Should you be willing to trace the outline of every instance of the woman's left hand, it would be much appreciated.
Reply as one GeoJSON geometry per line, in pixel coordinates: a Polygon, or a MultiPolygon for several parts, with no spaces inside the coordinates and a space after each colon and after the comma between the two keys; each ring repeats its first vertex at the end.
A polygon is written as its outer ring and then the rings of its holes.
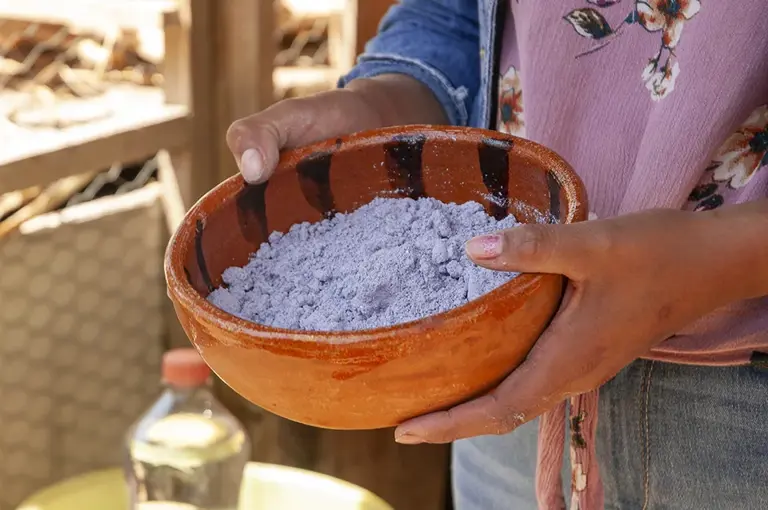
{"type": "Polygon", "coordinates": [[[563,225],[527,225],[469,241],[466,252],[477,264],[495,270],[563,274],[569,279],[561,307],[524,362],[494,390],[481,397],[448,410],[430,414],[402,423],[394,433],[398,443],[443,443],[474,436],[505,433],[538,416],[570,396],[593,390],[612,378],[622,368],[703,315],[726,303],[768,294],[768,235],[768,208],[765,200],[750,204],[697,213],[672,210],[656,210],[610,219],[563,225]]]}

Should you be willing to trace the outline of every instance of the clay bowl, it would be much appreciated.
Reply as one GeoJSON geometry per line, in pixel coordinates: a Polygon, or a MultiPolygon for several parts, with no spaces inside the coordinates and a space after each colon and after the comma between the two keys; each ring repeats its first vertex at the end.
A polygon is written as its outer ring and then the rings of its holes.
{"type": "Polygon", "coordinates": [[[264,327],[239,319],[209,304],[204,297],[220,283],[223,270],[233,265],[243,265],[271,231],[284,231],[297,222],[321,220],[337,211],[351,211],[378,196],[429,197],[460,203],[473,200],[484,204],[490,214],[500,217],[512,212],[522,222],[569,223],[586,219],[586,195],[581,181],[565,161],[551,151],[532,142],[485,130],[447,127],[417,126],[392,128],[360,133],[283,153],[277,172],[267,184],[249,186],[237,175],[217,186],[192,207],[170,242],[164,262],[169,294],[183,328],[208,364],[223,381],[248,400],[285,418],[325,428],[368,429],[392,426],[414,416],[446,408],[491,389],[522,361],[555,312],[562,295],[563,279],[559,275],[524,274],[484,296],[449,312],[393,327],[353,332],[315,333],[264,327]]]}

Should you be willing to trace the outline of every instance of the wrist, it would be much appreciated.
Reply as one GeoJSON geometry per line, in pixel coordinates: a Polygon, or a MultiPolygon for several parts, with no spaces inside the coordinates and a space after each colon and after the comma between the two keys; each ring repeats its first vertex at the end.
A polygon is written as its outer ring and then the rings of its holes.
{"type": "Polygon", "coordinates": [[[768,200],[764,199],[741,204],[729,206],[711,211],[692,214],[701,214],[709,236],[708,249],[714,251],[718,260],[713,271],[709,276],[711,283],[720,289],[729,302],[755,298],[768,295],[768,200]]]}
{"type": "Polygon", "coordinates": [[[405,75],[397,74],[387,74],[369,78],[358,78],[348,83],[344,90],[353,91],[364,104],[366,109],[370,110],[377,118],[378,127],[413,124],[447,124],[447,118],[445,113],[434,95],[427,86],[415,79],[405,75]]]}

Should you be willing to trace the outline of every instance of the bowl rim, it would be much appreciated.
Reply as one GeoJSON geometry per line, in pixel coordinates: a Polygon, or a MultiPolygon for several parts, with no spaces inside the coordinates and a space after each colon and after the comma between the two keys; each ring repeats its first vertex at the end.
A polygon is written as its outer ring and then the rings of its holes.
{"type": "MultiPolygon", "coordinates": [[[[181,256],[174,257],[184,243],[191,243],[196,222],[209,216],[203,211],[203,204],[218,198],[223,203],[231,199],[244,185],[243,177],[238,173],[220,183],[200,198],[188,211],[168,242],[164,258],[164,269],[169,297],[190,312],[190,319],[238,335],[245,335],[253,343],[272,344],[277,340],[281,342],[292,341],[339,346],[384,340],[394,341],[409,337],[409,332],[423,332],[453,323],[459,326],[483,313],[489,304],[500,299],[524,298],[540,286],[546,278],[563,278],[559,275],[523,273],[486,294],[458,307],[420,319],[385,327],[347,331],[305,331],[270,327],[245,320],[222,310],[210,303],[195,290],[185,276],[184,261],[181,256]]],[[[375,145],[390,141],[394,136],[425,135],[430,139],[473,141],[480,139],[514,143],[515,148],[522,156],[537,159],[552,172],[566,194],[568,207],[562,224],[576,223],[587,219],[587,202],[586,191],[580,177],[565,160],[553,151],[535,142],[496,131],[478,128],[419,124],[404,126],[395,126],[357,132],[342,137],[332,138],[282,152],[275,173],[291,167],[305,157],[317,152],[333,150],[344,150],[340,143],[358,145],[375,145]]]]}

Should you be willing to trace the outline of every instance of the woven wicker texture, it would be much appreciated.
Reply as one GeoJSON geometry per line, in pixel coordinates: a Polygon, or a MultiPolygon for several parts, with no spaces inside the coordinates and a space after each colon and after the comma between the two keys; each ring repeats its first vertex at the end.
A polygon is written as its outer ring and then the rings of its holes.
{"type": "MultiPolygon", "coordinates": [[[[131,195],[106,198],[63,210],[67,214],[97,205],[104,210],[96,217],[27,234],[14,235],[0,244],[0,401],[0,510],[9,510],[32,492],[64,477],[120,463],[124,432],[157,395],[159,367],[164,331],[164,284],[162,274],[162,250],[166,237],[159,200],[145,200],[120,211],[109,204],[130,203],[131,195]]],[[[57,221],[63,213],[52,213],[40,219],[57,221]]]]}

